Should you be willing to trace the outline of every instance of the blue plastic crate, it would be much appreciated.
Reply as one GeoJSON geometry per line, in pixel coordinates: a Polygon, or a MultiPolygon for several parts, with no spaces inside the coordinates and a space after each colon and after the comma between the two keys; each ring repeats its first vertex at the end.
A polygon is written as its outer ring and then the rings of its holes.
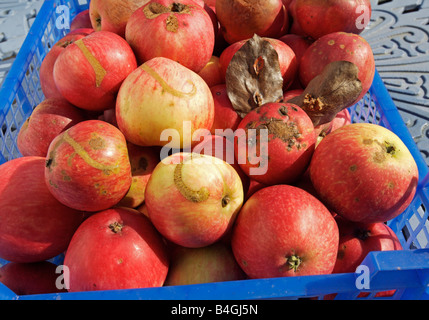
{"type": "MultiPolygon", "coordinates": [[[[428,168],[377,71],[369,92],[361,101],[350,109],[353,122],[366,122],[379,124],[395,132],[409,148],[417,163],[420,175],[418,190],[412,203],[402,214],[387,223],[397,235],[404,249],[400,251],[372,252],[365,259],[362,264],[368,267],[370,274],[370,289],[358,290],[356,284],[361,275],[357,273],[336,274],[287,278],[259,279],[180,286],[123,290],[18,296],[0,283],[0,299],[7,300],[17,299],[21,300],[98,299],[194,300],[294,299],[305,298],[323,299],[325,295],[336,293],[336,299],[376,299],[377,292],[396,289],[394,295],[382,299],[429,299],[429,181],[428,168]],[[366,297],[357,297],[363,292],[367,292],[366,297]]],[[[89,0],[46,0],[43,5],[12,67],[5,80],[0,92],[0,164],[21,156],[16,145],[16,138],[21,126],[32,111],[44,99],[39,82],[39,70],[41,63],[53,44],[66,34],[69,30],[56,28],[57,19],[62,12],[55,10],[61,5],[68,5],[71,19],[78,13],[88,8],[89,0]]],[[[56,263],[61,263],[61,256],[51,260],[56,263]]],[[[8,262],[0,260],[0,264],[8,262]]]]}

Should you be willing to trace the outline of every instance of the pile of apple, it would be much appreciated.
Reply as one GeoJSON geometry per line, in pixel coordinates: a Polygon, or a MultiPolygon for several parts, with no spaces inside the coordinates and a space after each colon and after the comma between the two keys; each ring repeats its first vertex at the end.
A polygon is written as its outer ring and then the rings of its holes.
{"type": "Polygon", "coordinates": [[[46,99],[38,105],[19,131],[17,144],[22,156],[0,165],[0,258],[11,261],[0,269],[0,281],[19,294],[154,287],[247,279],[353,272],[369,251],[401,249],[400,242],[385,222],[403,213],[415,195],[418,179],[417,166],[407,147],[393,132],[376,124],[352,123],[347,109],[367,93],[376,70],[371,47],[359,34],[369,22],[371,8],[369,0],[344,1],[292,0],[211,0],[91,0],[89,9],[79,14],[72,22],[70,32],[52,47],[40,67],[40,84],[46,99]],[[64,287],[52,285],[59,278],[48,260],[64,253],[64,287]],[[38,282],[27,280],[37,273],[38,282]]]}

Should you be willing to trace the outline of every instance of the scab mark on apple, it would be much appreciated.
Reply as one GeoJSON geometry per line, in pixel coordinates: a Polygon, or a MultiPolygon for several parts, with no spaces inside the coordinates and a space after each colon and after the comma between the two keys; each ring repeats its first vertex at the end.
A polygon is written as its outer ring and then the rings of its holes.
{"type": "Polygon", "coordinates": [[[199,190],[196,191],[189,188],[184,182],[182,178],[182,169],[184,165],[183,161],[182,163],[177,164],[174,171],[174,181],[175,185],[181,194],[189,201],[197,203],[202,202],[208,199],[210,195],[209,191],[208,189],[204,187],[199,190]]]}
{"type": "Polygon", "coordinates": [[[151,76],[161,85],[162,89],[171,94],[174,96],[181,98],[188,99],[192,97],[197,93],[197,89],[195,85],[192,81],[188,80],[187,83],[190,83],[192,86],[192,90],[189,92],[182,92],[172,87],[156,72],[151,68],[145,64],[143,63],[140,67],[151,76]]]}
{"type": "Polygon", "coordinates": [[[107,72],[96,58],[86,46],[83,41],[83,39],[78,39],[75,43],[82,52],[87,60],[90,64],[94,70],[96,78],[96,87],[100,87],[103,80],[107,72]]]}
{"type": "Polygon", "coordinates": [[[191,14],[191,10],[192,6],[174,2],[174,3],[167,7],[163,5],[156,2],[153,2],[143,8],[143,11],[147,19],[153,19],[164,13],[170,13],[170,14],[165,21],[166,23],[165,25],[167,30],[171,32],[177,32],[179,28],[179,23],[176,14],[191,14]]]}

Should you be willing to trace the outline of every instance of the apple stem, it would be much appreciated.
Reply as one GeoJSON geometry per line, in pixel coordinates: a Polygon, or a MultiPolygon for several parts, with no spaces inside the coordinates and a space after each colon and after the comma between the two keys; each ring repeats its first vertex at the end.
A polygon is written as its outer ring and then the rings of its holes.
{"type": "Polygon", "coordinates": [[[299,256],[295,255],[291,255],[290,257],[287,257],[287,264],[289,265],[289,269],[292,270],[293,268],[294,272],[297,272],[298,269],[301,264],[302,260],[299,256]]]}
{"type": "Polygon", "coordinates": [[[123,225],[115,221],[115,222],[109,225],[109,229],[110,228],[112,232],[117,233],[118,233],[122,230],[123,226],[123,225]]]}

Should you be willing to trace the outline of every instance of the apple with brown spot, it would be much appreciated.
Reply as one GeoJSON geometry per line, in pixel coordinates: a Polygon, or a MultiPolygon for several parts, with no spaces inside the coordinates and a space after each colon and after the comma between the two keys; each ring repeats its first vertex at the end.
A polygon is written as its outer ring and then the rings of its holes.
{"type": "Polygon", "coordinates": [[[107,209],[118,203],[128,191],[132,182],[131,169],[126,140],[121,131],[109,123],[99,120],[88,120],[79,123],[60,134],[52,141],[47,153],[44,179],[48,188],[57,200],[72,208],[84,211],[93,212],[107,209]]]}
{"type": "Polygon", "coordinates": [[[339,32],[335,32],[326,35],[318,39],[307,49],[302,57],[300,62],[298,75],[301,83],[306,88],[311,80],[321,73],[328,64],[334,61],[348,61],[356,65],[359,68],[358,77],[362,85],[362,91],[358,98],[352,104],[357,103],[368,92],[373,80],[375,72],[375,64],[374,55],[371,47],[367,41],[361,36],[353,33],[339,32]]]}
{"type": "Polygon", "coordinates": [[[415,160],[407,147],[397,135],[388,129],[376,124],[366,123],[353,123],[337,129],[323,138],[315,150],[309,168],[311,181],[320,198],[327,206],[339,215],[351,221],[363,223],[370,223],[385,222],[394,218],[403,212],[411,202],[416,192],[418,181],[418,170],[415,160]]]}
{"type": "Polygon", "coordinates": [[[164,57],[178,62],[184,66],[197,73],[201,71],[213,55],[214,44],[215,40],[214,25],[207,11],[192,0],[151,0],[132,14],[127,23],[125,34],[125,38],[133,49],[138,60],[139,64],[143,63],[155,57],[164,57]]]}
{"type": "Polygon", "coordinates": [[[20,129],[17,138],[17,145],[20,152],[23,156],[37,156],[46,157],[49,146],[53,139],[59,134],[65,130],[82,121],[87,119],[81,110],[67,102],[66,100],[57,98],[50,98],[43,101],[34,108],[31,115],[28,117],[20,129]]]}
{"type": "Polygon", "coordinates": [[[244,191],[240,177],[234,168],[226,162],[216,157],[193,153],[175,153],[161,161],[153,171],[146,188],[145,201],[149,218],[160,233],[168,240],[176,244],[186,247],[195,248],[207,246],[216,242],[226,235],[231,228],[243,202],[244,191]]]}
{"type": "Polygon", "coordinates": [[[131,72],[137,68],[137,64],[135,56],[131,48],[125,40],[115,33],[104,31],[98,31],[76,41],[66,47],[57,58],[54,65],[53,75],[56,86],[63,97],[71,103],[76,106],[83,109],[93,111],[102,111],[114,107],[117,93],[123,81],[131,72]]]}
{"type": "Polygon", "coordinates": [[[310,162],[315,147],[316,137],[313,124],[308,115],[299,107],[293,104],[272,102],[265,104],[247,113],[238,126],[235,137],[235,150],[237,162],[245,173],[251,178],[266,185],[285,183],[293,183],[303,174],[310,162]]]}
{"type": "Polygon", "coordinates": [[[123,37],[125,36],[125,30],[127,22],[134,11],[148,2],[150,0],[91,0],[89,4],[89,13],[92,27],[97,31],[107,31],[115,33],[123,37]]]}

